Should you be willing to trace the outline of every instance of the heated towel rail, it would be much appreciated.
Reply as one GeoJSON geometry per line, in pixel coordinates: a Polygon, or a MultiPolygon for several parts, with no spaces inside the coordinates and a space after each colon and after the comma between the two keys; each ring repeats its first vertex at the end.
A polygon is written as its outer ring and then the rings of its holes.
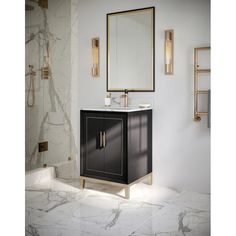
{"type": "MultiPolygon", "coordinates": [[[[199,55],[202,51],[209,51],[210,54],[210,47],[196,47],[198,48],[194,48],[194,121],[200,121],[202,115],[207,115],[209,120],[210,115],[209,94],[210,96],[209,89],[211,88],[205,89],[200,89],[199,86],[199,78],[203,75],[204,75],[208,74],[210,79],[210,75],[211,69],[209,68],[201,68],[200,63],[200,59],[201,59],[199,55]],[[208,98],[207,105],[207,111],[200,110],[199,106],[199,102],[201,95],[207,95],[207,100],[208,98]]],[[[210,123],[211,122],[208,122],[208,128],[210,123]]]]}

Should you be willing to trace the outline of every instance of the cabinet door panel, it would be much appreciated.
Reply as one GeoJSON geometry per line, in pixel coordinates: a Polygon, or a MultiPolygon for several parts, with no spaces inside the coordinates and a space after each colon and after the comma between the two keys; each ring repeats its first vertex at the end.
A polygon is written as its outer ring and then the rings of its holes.
{"type": "Polygon", "coordinates": [[[94,178],[102,179],[115,182],[126,183],[127,181],[127,132],[127,118],[126,114],[117,113],[95,112],[83,112],[82,110],[81,115],[81,175],[89,177],[94,178]],[[102,139],[100,144],[100,132],[102,132],[102,139]]]}
{"type": "Polygon", "coordinates": [[[122,118],[117,117],[117,118],[111,118],[106,117],[104,123],[104,128],[106,135],[105,159],[105,171],[108,173],[120,176],[124,175],[123,174],[123,126],[123,122],[122,118]]]}
{"type": "Polygon", "coordinates": [[[100,117],[90,116],[86,116],[86,128],[85,126],[86,132],[86,139],[85,144],[86,142],[85,149],[85,169],[88,171],[104,171],[105,167],[104,156],[104,149],[100,148],[100,132],[102,132],[103,126],[103,119],[100,117]]]}

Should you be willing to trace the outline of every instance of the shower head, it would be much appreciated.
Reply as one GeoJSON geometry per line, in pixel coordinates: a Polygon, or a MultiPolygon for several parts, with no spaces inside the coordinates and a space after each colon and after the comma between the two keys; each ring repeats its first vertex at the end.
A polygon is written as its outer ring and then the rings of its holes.
{"type": "MultiPolygon", "coordinates": [[[[37,3],[39,7],[46,9],[48,9],[48,0],[27,0],[31,2],[37,3]]],[[[34,10],[34,6],[33,6],[26,4],[25,5],[25,10],[28,11],[34,10]]]]}
{"type": "Polygon", "coordinates": [[[28,11],[34,10],[34,7],[30,5],[25,4],[27,5],[25,5],[25,10],[28,11]]]}

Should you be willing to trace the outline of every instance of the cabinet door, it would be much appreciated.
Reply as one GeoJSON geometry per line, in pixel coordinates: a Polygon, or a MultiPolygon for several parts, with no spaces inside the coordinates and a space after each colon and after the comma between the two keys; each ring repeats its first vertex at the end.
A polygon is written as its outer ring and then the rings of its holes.
{"type": "Polygon", "coordinates": [[[126,121],[125,117],[126,118],[124,114],[117,114],[107,113],[105,114],[103,126],[104,124],[105,140],[106,144],[104,149],[105,153],[105,172],[115,178],[121,179],[125,177],[126,175],[126,121]]]}
{"type": "Polygon", "coordinates": [[[102,179],[115,182],[126,183],[127,170],[126,157],[126,144],[127,140],[126,125],[126,115],[119,113],[115,113],[91,112],[81,112],[81,175],[89,177],[102,179]]]}
{"type": "Polygon", "coordinates": [[[102,137],[101,137],[103,129],[103,117],[101,114],[91,113],[82,113],[81,120],[81,154],[82,152],[81,159],[81,171],[82,175],[86,172],[91,174],[95,174],[98,172],[104,172],[105,169],[104,148],[102,148],[102,137]]]}

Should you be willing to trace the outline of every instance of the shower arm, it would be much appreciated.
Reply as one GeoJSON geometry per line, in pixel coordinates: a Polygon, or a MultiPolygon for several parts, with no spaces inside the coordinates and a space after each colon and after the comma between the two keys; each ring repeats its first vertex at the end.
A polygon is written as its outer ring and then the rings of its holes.
{"type": "Polygon", "coordinates": [[[48,0],[37,0],[39,1],[35,0],[27,0],[33,2],[39,4],[37,5],[43,8],[48,9],[48,0]]]}

